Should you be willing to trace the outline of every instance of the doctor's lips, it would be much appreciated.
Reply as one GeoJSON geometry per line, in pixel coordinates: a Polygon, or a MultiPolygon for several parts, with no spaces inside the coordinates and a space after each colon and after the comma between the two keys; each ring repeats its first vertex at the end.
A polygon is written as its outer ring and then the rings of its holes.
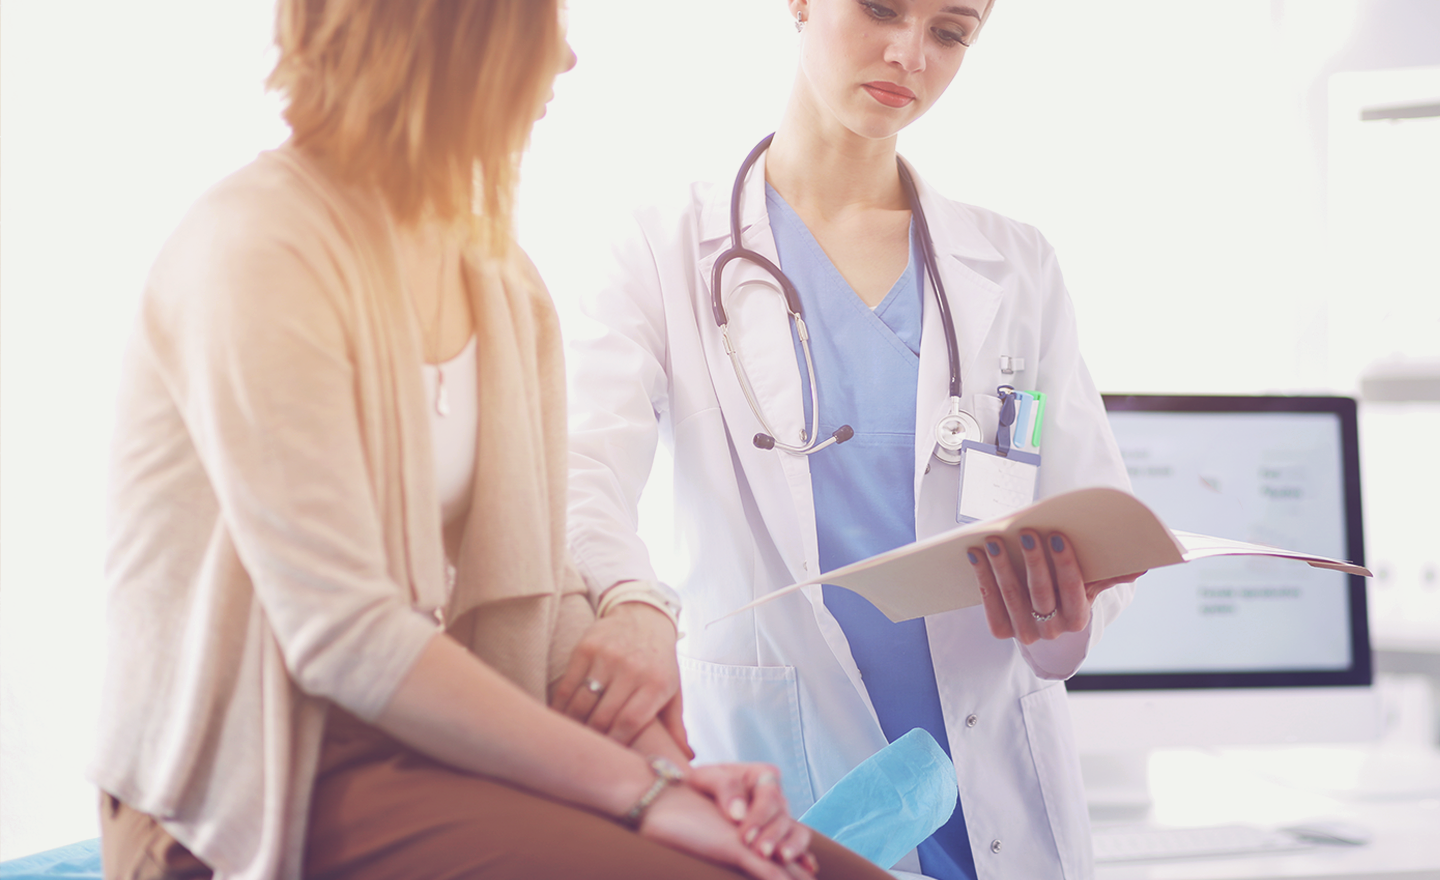
{"type": "Polygon", "coordinates": [[[882,81],[876,81],[863,84],[863,88],[877,101],[889,107],[896,108],[903,107],[913,102],[917,97],[911,90],[893,83],[882,81]]]}

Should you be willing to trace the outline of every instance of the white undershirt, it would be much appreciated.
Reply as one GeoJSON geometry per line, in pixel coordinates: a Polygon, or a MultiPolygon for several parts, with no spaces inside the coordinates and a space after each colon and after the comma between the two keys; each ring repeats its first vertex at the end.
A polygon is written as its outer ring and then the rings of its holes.
{"type": "Polygon", "coordinates": [[[457,356],[439,365],[423,364],[422,370],[430,422],[437,491],[441,504],[443,522],[447,525],[464,516],[468,509],[475,471],[478,422],[478,395],[476,356],[477,342],[473,334],[465,347],[457,356]],[[449,409],[448,415],[440,416],[435,407],[438,379],[440,370],[443,370],[449,409]]]}

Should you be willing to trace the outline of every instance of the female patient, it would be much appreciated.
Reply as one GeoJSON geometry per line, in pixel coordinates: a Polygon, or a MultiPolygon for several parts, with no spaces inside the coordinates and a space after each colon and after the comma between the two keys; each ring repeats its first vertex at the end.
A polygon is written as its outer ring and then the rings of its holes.
{"type": "Polygon", "coordinates": [[[99,751],[91,774],[100,787],[106,877],[727,877],[788,878],[822,876],[884,875],[789,819],[773,768],[754,764],[685,769],[681,746],[653,719],[626,747],[546,707],[545,699],[595,615],[565,550],[565,423],[562,367],[553,304],[510,237],[509,212],[518,156],[558,74],[574,64],[554,0],[280,0],[274,85],[285,95],[293,139],[216,186],[190,212],[155,263],[126,362],[112,469],[108,661],[99,751]],[[742,841],[762,832],[782,845],[762,855],[742,841]]]}

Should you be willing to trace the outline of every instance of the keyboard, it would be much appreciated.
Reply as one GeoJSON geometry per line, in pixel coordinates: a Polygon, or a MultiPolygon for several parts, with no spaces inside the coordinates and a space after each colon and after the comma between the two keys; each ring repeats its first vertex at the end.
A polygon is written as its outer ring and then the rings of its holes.
{"type": "Polygon", "coordinates": [[[1093,836],[1096,863],[1104,863],[1172,859],[1184,859],[1272,853],[1312,848],[1316,843],[1280,830],[1268,830],[1246,825],[1237,825],[1185,828],[1158,828],[1140,825],[1099,826],[1094,829],[1093,836]]]}

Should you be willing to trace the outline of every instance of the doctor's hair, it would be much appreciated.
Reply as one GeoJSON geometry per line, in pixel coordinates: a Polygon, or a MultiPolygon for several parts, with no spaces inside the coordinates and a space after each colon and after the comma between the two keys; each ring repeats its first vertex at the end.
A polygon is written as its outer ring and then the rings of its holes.
{"type": "Polygon", "coordinates": [[[431,218],[465,230],[496,256],[505,253],[511,244],[513,202],[520,157],[557,72],[562,48],[557,0],[278,0],[276,28],[279,59],[266,84],[282,94],[294,145],[322,158],[344,182],[377,187],[398,225],[409,225],[431,218]]]}

